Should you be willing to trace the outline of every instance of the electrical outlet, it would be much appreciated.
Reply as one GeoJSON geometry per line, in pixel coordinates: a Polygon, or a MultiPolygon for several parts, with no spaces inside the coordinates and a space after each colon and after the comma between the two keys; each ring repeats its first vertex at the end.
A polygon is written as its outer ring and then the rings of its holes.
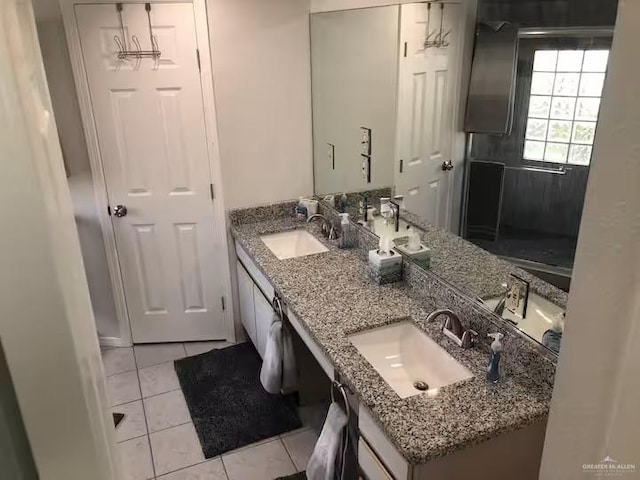
{"type": "Polygon", "coordinates": [[[335,170],[335,146],[329,143],[327,143],[327,157],[329,165],[329,167],[333,170],[335,170]]]}

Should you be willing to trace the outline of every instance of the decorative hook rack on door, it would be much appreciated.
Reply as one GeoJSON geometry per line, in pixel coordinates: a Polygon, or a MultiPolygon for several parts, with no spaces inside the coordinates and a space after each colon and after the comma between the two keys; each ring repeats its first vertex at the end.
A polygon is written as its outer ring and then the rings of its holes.
{"type": "Polygon", "coordinates": [[[161,56],[161,52],[158,47],[157,39],[153,34],[151,20],[151,3],[145,3],[145,9],[147,13],[148,25],[151,50],[142,50],[140,42],[136,35],[131,35],[131,40],[135,46],[135,50],[127,50],[127,37],[125,33],[125,29],[122,15],[123,7],[123,3],[116,3],[116,9],[119,21],[119,25],[122,38],[115,34],[114,40],[118,48],[117,58],[122,60],[131,57],[139,59],[142,58],[151,58],[157,61],[161,56]]]}
{"type": "Polygon", "coordinates": [[[451,33],[451,29],[443,32],[443,25],[445,9],[445,2],[434,2],[440,4],[440,21],[439,30],[430,31],[430,27],[431,7],[433,2],[427,2],[427,16],[426,37],[424,43],[424,49],[433,48],[439,48],[448,47],[451,43],[446,39],[451,33]]]}

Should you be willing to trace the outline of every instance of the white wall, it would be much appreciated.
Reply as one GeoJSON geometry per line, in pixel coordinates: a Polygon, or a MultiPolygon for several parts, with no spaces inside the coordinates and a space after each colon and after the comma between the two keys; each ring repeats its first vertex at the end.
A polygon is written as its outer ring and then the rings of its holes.
{"type": "Polygon", "coordinates": [[[640,125],[640,97],[639,93],[640,63],[636,61],[638,44],[640,40],[640,3],[636,0],[619,0],[617,20],[592,160],[568,306],[566,327],[556,378],[541,469],[540,479],[594,479],[596,474],[583,472],[583,464],[597,464],[608,455],[620,463],[636,464],[635,474],[622,474],[621,478],[636,478],[640,473],[640,418],[637,407],[640,396],[640,219],[640,143],[638,136],[640,125]]]}
{"type": "Polygon", "coordinates": [[[315,14],[311,18],[312,80],[314,156],[314,183],[316,193],[323,194],[343,191],[347,192],[393,186],[394,180],[393,172],[395,143],[398,64],[399,6],[374,8],[315,14]],[[372,129],[371,184],[362,176],[361,137],[360,126],[372,129]],[[328,159],[328,143],[334,145],[334,166],[328,159]]]}
{"type": "Polygon", "coordinates": [[[209,20],[225,202],[227,209],[294,198],[313,193],[312,164],[310,59],[309,48],[309,0],[207,0],[209,20]]]}

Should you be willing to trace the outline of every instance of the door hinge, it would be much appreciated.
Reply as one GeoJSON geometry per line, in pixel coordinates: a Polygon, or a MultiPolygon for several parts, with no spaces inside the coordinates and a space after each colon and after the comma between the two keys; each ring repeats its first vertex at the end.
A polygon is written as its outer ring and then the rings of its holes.
{"type": "Polygon", "coordinates": [[[197,63],[199,71],[201,71],[201,65],[199,49],[196,49],[197,63]]]}
{"type": "Polygon", "coordinates": [[[399,173],[403,173],[403,159],[400,159],[399,166],[399,173]]]}
{"type": "Polygon", "coordinates": [[[407,49],[408,47],[407,42],[404,42],[404,57],[407,57],[407,49]]]}
{"type": "Polygon", "coordinates": [[[223,296],[221,298],[221,302],[223,312],[225,309],[226,311],[226,306],[225,297],[223,296]]]}
{"type": "Polygon", "coordinates": [[[110,205],[108,205],[107,208],[108,215],[111,216],[112,214],[110,205]]]}
{"type": "Polygon", "coordinates": [[[210,183],[210,196],[213,201],[215,198],[215,193],[214,184],[212,183],[210,183]]]}

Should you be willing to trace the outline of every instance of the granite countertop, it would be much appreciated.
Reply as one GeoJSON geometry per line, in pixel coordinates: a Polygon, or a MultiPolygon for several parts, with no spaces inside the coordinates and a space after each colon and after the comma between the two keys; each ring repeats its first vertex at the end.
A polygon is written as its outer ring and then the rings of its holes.
{"type": "Polygon", "coordinates": [[[567,306],[568,294],[555,286],[537,277],[470,242],[444,229],[435,227],[418,216],[408,212],[402,212],[402,219],[422,230],[421,237],[424,244],[431,248],[433,252],[431,270],[445,280],[471,297],[486,300],[504,295],[505,289],[501,284],[510,281],[509,275],[514,274],[528,282],[531,287],[531,291],[563,308],[567,306]]]}
{"type": "Polygon", "coordinates": [[[548,414],[553,385],[549,378],[530,366],[520,365],[514,355],[503,357],[505,376],[498,386],[488,386],[485,380],[485,370],[488,359],[488,344],[463,351],[442,334],[440,321],[426,325],[425,320],[436,307],[411,295],[411,286],[404,283],[380,286],[368,281],[365,261],[352,250],[342,250],[318,235],[317,227],[311,227],[312,232],[329,248],[328,252],[283,260],[277,259],[261,240],[260,235],[307,227],[288,216],[253,221],[240,215],[232,222],[231,229],[233,235],[282,296],[287,306],[327,356],[343,380],[369,410],[380,427],[399,452],[412,464],[420,464],[505,433],[524,427],[544,418],[548,414]],[[406,317],[410,318],[432,338],[473,373],[474,378],[441,388],[435,396],[420,394],[402,400],[348,340],[347,336],[352,333],[396,322],[406,317]]]}

